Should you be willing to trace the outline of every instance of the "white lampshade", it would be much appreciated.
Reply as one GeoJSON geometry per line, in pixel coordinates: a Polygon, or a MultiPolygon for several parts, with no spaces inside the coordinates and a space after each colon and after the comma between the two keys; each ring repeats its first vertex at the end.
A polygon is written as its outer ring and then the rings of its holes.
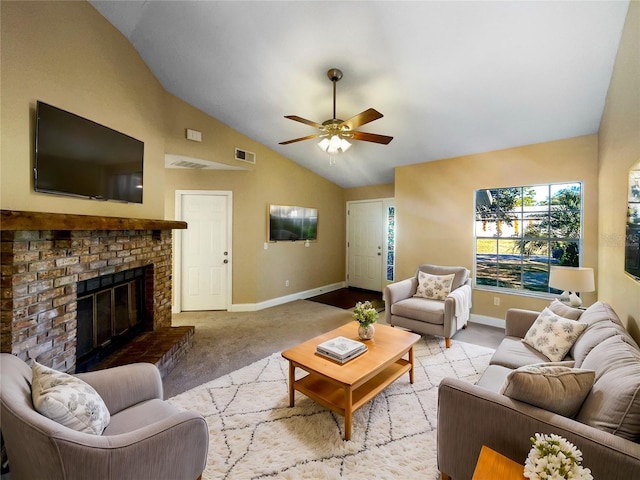
{"type": "Polygon", "coordinates": [[[318,143],[318,147],[326,153],[329,146],[329,142],[330,143],[328,138],[324,138],[318,143]]]}
{"type": "Polygon", "coordinates": [[[568,267],[552,266],[550,270],[549,281],[549,286],[559,290],[563,290],[560,300],[573,306],[580,306],[582,302],[575,292],[590,292],[595,290],[593,269],[589,267],[568,267]]]}

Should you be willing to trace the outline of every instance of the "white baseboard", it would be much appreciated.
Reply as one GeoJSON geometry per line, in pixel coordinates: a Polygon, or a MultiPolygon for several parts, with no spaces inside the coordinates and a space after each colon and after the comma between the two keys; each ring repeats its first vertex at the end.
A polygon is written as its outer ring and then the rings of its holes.
{"type": "Polygon", "coordinates": [[[505,329],[506,324],[505,319],[502,319],[475,314],[471,313],[469,321],[471,322],[485,325],[492,326],[505,329]]]}
{"type": "Polygon", "coordinates": [[[233,312],[254,311],[258,311],[267,308],[288,303],[295,300],[304,299],[346,287],[346,282],[343,281],[328,285],[272,299],[257,303],[249,304],[233,304],[229,310],[233,312]]]}

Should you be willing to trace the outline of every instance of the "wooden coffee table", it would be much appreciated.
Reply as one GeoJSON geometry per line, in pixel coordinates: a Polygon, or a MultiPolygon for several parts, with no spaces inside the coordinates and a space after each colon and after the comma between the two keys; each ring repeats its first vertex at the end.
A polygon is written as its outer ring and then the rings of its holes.
{"type": "Polygon", "coordinates": [[[414,383],[414,367],[413,346],[420,339],[419,335],[386,325],[376,324],[375,338],[363,342],[367,345],[368,351],[344,364],[337,363],[316,353],[316,346],[325,341],[341,336],[358,340],[358,323],[354,321],[282,352],[282,356],[289,361],[289,393],[290,407],[294,406],[295,390],[299,391],[325,407],[345,417],[345,427],[344,440],[350,440],[351,434],[352,414],[359,408],[408,371],[410,383],[414,383]],[[307,375],[295,380],[295,368],[303,369],[307,375]]]}

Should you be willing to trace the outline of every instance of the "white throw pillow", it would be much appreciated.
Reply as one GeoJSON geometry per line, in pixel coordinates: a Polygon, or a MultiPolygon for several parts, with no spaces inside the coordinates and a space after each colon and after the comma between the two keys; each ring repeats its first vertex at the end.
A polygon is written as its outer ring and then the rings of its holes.
{"type": "Polygon", "coordinates": [[[418,284],[416,294],[413,296],[436,300],[444,300],[450,293],[455,274],[443,275],[433,275],[420,271],[418,274],[418,284]]]}
{"type": "Polygon", "coordinates": [[[567,319],[555,314],[550,309],[545,308],[540,314],[528,331],[522,341],[535,349],[544,355],[552,361],[556,362],[562,360],[576,340],[584,330],[587,325],[578,321],[567,319]]]}
{"type": "Polygon", "coordinates": [[[589,370],[572,368],[564,365],[566,362],[539,364],[523,366],[509,373],[499,393],[509,397],[553,412],[571,418],[577,414],[585,399],[591,390],[595,379],[595,370],[589,370]]]}
{"type": "Polygon", "coordinates": [[[110,419],[110,414],[103,400],[93,387],[78,378],[68,374],[60,372],[34,362],[32,366],[32,399],[35,409],[41,414],[69,428],[82,432],[100,435],[109,423],[110,419]]]}

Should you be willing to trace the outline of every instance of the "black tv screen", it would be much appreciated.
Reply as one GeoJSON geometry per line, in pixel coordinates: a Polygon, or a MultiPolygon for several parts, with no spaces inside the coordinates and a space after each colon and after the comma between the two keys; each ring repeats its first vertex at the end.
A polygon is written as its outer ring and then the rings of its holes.
{"type": "Polygon", "coordinates": [[[143,195],[143,166],[144,146],[143,142],[87,119],[42,102],[38,101],[36,107],[35,157],[34,167],[35,191],[68,195],[100,200],[110,200],[133,203],[142,203],[143,195]]]}

